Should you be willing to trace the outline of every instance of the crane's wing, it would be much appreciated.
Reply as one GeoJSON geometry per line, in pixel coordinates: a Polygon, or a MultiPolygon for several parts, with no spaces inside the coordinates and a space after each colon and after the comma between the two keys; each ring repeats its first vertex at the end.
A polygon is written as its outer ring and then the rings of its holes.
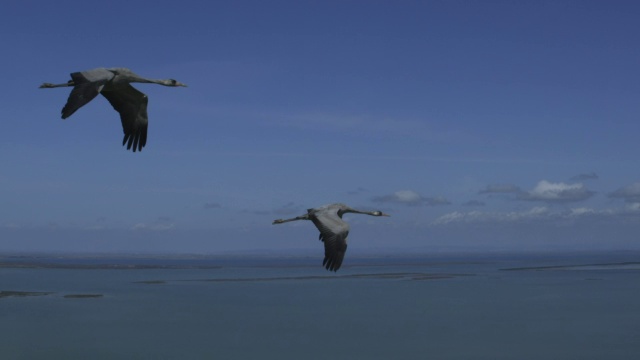
{"type": "Polygon", "coordinates": [[[96,97],[102,90],[105,84],[115,76],[114,73],[102,68],[95,69],[81,72],[70,73],[74,86],[65,105],[62,110],[62,118],[65,119],[72,115],[73,113],[96,97]]]}
{"type": "Polygon", "coordinates": [[[319,239],[324,242],[325,254],[323,264],[327,270],[333,271],[337,271],[342,264],[347,247],[347,238],[349,231],[349,225],[339,217],[336,210],[330,211],[328,210],[316,212],[311,214],[311,219],[320,232],[319,239]]]}
{"type": "Polygon", "coordinates": [[[109,102],[115,110],[119,112],[124,133],[123,144],[127,143],[127,150],[131,149],[135,152],[136,150],[141,151],[146,144],[148,123],[147,111],[148,97],[130,85],[127,85],[114,91],[104,91],[101,93],[109,102]]]}

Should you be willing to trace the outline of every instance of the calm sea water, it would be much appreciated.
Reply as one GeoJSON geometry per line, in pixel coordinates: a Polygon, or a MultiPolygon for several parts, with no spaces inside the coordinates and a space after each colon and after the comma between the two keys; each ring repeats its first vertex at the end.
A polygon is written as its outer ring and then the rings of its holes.
{"type": "MultiPolygon", "coordinates": [[[[640,353],[640,265],[619,263],[640,260],[636,253],[563,257],[486,256],[365,259],[351,258],[336,275],[319,267],[319,259],[192,259],[38,258],[38,263],[55,264],[60,268],[0,268],[0,291],[51,292],[47,296],[0,297],[0,359],[397,359],[637,359],[640,353]],[[72,268],[76,265],[115,264],[173,265],[177,267],[202,266],[211,268],[130,269],[72,268]],[[501,270],[514,267],[569,266],[539,269],[501,270]],[[102,294],[97,298],[69,298],[65,295],[102,294]],[[595,266],[572,266],[568,265],[606,264],[595,266]]],[[[34,259],[0,258],[4,260],[30,262],[34,259]]]]}

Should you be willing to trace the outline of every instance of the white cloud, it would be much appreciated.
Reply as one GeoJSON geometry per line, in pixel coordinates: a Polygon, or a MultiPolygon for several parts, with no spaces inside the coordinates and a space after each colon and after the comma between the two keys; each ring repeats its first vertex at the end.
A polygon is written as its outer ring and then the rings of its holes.
{"type": "Polygon", "coordinates": [[[418,202],[421,200],[421,196],[417,193],[413,191],[409,190],[403,190],[399,191],[396,191],[394,195],[398,202],[418,202]]]}
{"type": "Polygon", "coordinates": [[[517,199],[533,201],[556,202],[572,202],[585,200],[593,196],[594,192],[589,190],[581,183],[568,184],[560,182],[561,183],[552,183],[543,179],[530,191],[519,194],[517,199]]]}
{"type": "Polygon", "coordinates": [[[558,183],[553,183],[546,180],[540,180],[533,189],[529,191],[525,191],[513,184],[497,184],[489,185],[478,193],[481,194],[514,194],[516,200],[536,201],[547,202],[551,203],[556,202],[574,202],[586,200],[596,193],[591,191],[582,183],[575,183],[569,184],[560,182],[558,183]]]}
{"type": "Polygon", "coordinates": [[[457,223],[463,222],[465,223],[488,222],[512,222],[525,220],[538,219],[549,215],[549,210],[545,207],[535,207],[527,211],[517,212],[485,212],[481,211],[459,212],[454,212],[441,216],[432,222],[433,225],[442,225],[456,222],[457,223]]]}

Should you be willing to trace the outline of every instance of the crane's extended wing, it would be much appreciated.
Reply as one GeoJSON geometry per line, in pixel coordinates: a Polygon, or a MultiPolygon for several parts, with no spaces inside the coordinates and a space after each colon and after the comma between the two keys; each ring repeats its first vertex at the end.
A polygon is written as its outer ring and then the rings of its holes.
{"type": "Polygon", "coordinates": [[[114,73],[102,68],[95,69],[81,72],[70,73],[74,86],[65,105],[62,110],[62,118],[65,119],[72,115],[77,110],[95,98],[102,90],[105,84],[115,76],[114,73]]]}
{"type": "Polygon", "coordinates": [[[148,123],[147,110],[148,99],[147,96],[130,85],[126,85],[125,87],[119,88],[114,91],[103,91],[102,94],[110,103],[115,110],[119,112],[121,119],[124,134],[123,145],[127,143],[127,150],[131,149],[135,152],[136,150],[141,151],[146,144],[148,123]]]}
{"type": "Polygon", "coordinates": [[[327,210],[312,213],[310,217],[313,222],[320,232],[319,239],[324,242],[325,254],[323,264],[327,270],[333,271],[337,271],[340,267],[343,261],[347,247],[347,237],[349,233],[349,225],[339,217],[336,210],[327,210]]]}

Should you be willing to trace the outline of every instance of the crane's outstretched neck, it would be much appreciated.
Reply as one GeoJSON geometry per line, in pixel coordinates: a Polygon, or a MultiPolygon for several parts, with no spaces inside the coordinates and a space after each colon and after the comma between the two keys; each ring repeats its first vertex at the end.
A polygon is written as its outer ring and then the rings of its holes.
{"type": "Polygon", "coordinates": [[[384,216],[388,217],[391,216],[380,211],[364,211],[348,208],[350,209],[345,210],[344,213],[349,213],[364,214],[374,216],[384,216]]]}
{"type": "Polygon", "coordinates": [[[309,220],[309,218],[308,214],[306,214],[304,215],[298,216],[294,218],[286,219],[278,219],[274,220],[272,224],[279,224],[292,221],[303,220],[309,220]]]}
{"type": "Polygon", "coordinates": [[[75,85],[73,81],[71,79],[69,82],[61,84],[59,84],[43,83],[43,84],[38,87],[40,88],[47,88],[66,87],[73,86],[75,85]]]}
{"type": "Polygon", "coordinates": [[[186,87],[188,86],[184,84],[177,81],[173,79],[151,79],[139,78],[132,82],[146,83],[150,83],[157,84],[165,86],[174,87],[186,87]]]}

